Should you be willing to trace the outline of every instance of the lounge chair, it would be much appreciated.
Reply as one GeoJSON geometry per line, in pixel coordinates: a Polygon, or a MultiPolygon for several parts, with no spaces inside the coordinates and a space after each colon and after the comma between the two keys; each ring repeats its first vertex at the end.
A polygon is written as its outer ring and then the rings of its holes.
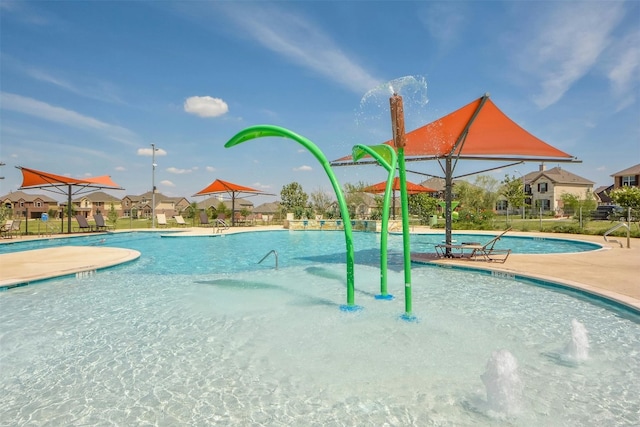
{"type": "Polygon", "coordinates": [[[6,220],[5,224],[3,224],[0,228],[0,237],[5,238],[10,238],[12,237],[10,232],[12,228],[12,225],[13,221],[11,220],[6,220]]]}
{"type": "Polygon", "coordinates": [[[162,227],[167,227],[168,225],[167,221],[166,216],[165,214],[157,214],[156,217],[156,222],[157,226],[162,227]]]}
{"type": "Polygon", "coordinates": [[[97,213],[93,216],[95,223],[96,231],[109,231],[107,230],[114,227],[111,225],[107,225],[104,218],[101,213],[97,213]]]}
{"type": "Polygon", "coordinates": [[[78,224],[78,227],[76,231],[81,231],[89,232],[94,230],[93,226],[88,223],[87,218],[80,214],[75,215],[75,217],[78,224]]]}
{"type": "Polygon", "coordinates": [[[507,259],[511,252],[511,249],[496,249],[495,244],[512,228],[509,228],[483,245],[478,243],[446,244],[441,244],[435,245],[436,254],[441,257],[450,257],[467,258],[473,260],[495,261],[504,263],[507,259]]]}
{"type": "Polygon", "coordinates": [[[175,221],[178,226],[187,226],[187,224],[184,219],[181,215],[178,215],[174,216],[175,221]]]}
{"type": "Polygon", "coordinates": [[[200,225],[206,227],[210,227],[214,225],[209,221],[209,218],[206,212],[202,211],[199,213],[200,221],[200,225]]]}

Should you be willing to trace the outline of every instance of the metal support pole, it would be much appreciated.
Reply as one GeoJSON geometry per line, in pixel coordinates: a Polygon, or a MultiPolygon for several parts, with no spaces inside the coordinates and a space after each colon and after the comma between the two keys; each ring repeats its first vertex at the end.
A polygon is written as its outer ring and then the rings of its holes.
{"type": "Polygon", "coordinates": [[[155,144],[151,143],[152,151],[152,229],[155,229],[155,205],[156,207],[155,200],[155,170],[156,166],[155,159],[155,153],[156,151],[155,144]]]}

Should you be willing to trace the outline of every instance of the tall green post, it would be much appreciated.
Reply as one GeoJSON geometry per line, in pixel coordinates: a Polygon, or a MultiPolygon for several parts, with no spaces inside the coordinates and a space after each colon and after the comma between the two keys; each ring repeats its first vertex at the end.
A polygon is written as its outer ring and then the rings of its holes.
{"type": "Polygon", "coordinates": [[[401,316],[404,320],[413,321],[417,319],[412,313],[411,265],[410,252],[410,241],[408,209],[408,201],[404,152],[405,142],[405,129],[403,103],[402,97],[395,93],[390,99],[390,106],[393,137],[394,144],[398,153],[398,159],[401,199],[402,220],[403,228],[403,244],[404,266],[405,290],[405,313],[401,316]]]}
{"type": "Polygon", "coordinates": [[[393,148],[385,144],[373,146],[369,146],[358,144],[352,149],[353,158],[356,162],[366,154],[370,155],[382,166],[387,170],[388,174],[383,201],[383,206],[381,226],[380,261],[380,295],[376,295],[376,299],[384,299],[388,300],[393,299],[393,295],[388,294],[387,285],[388,247],[388,232],[389,208],[397,160],[397,156],[393,148]]]}

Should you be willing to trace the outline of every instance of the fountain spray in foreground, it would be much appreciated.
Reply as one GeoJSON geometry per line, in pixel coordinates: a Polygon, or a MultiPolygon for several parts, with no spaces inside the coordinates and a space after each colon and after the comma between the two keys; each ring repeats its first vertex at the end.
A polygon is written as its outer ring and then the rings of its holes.
{"type": "Polygon", "coordinates": [[[587,360],[589,355],[589,341],[586,327],[582,323],[575,319],[573,319],[571,323],[571,340],[566,344],[564,355],[574,362],[581,362],[587,360]]]}
{"type": "Polygon", "coordinates": [[[487,397],[488,411],[511,415],[517,414],[520,410],[522,397],[523,385],[518,373],[518,366],[516,358],[507,350],[503,350],[494,351],[487,364],[486,371],[481,377],[486,389],[487,397]]]}

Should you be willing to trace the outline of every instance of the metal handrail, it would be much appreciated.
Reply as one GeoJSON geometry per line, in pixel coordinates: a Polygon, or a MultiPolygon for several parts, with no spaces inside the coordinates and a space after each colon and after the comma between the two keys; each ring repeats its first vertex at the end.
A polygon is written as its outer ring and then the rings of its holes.
{"type": "Polygon", "coordinates": [[[215,227],[214,232],[219,233],[220,233],[224,230],[228,230],[229,228],[228,224],[222,219],[217,218],[216,221],[217,226],[215,227]]]}
{"type": "Polygon", "coordinates": [[[620,222],[610,229],[605,232],[603,236],[605,241],[611,243],[618,243],[622,249],[623,245],[622,242],[619,241],[615,239],[609,240],[607,240],[607,236],[611,233],[618,229],[624,226],[627,230],[627,247],[630,248],[630,241],[629,236],[630,230],[629,226],[625,223],[624,222],[620,222]]]}
{"type": "Polygon", "coordinates": [[[274,254],[275,260],[275,269],[278,269],[278,255],[277,251],[273,250],[270,250],[258,263],[258,264],[262,263],[269,255],[274,254]]]}

